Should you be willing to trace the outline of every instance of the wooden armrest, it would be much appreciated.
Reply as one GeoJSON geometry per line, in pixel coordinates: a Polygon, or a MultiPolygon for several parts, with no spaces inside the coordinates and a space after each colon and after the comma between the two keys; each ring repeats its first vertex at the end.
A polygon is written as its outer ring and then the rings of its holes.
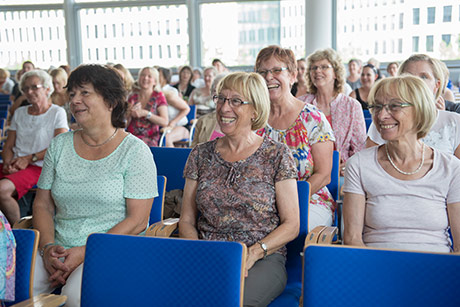
{"type": "Polygon", "coordinates": [[[67,296],[62,295],[46,294],[38,294],[40,295],[34,296],[34,297],[16,304],[12,305],[12,307],[40,307],[44,306],[49,307],[57,307],[62,306],[66,303],[67,299],[67,296]]]}
{"type": "Polygon", "coordinates": [[[22,218],[13,224],[13,229],[32,229],[33,227],[32,220],[32,216],[27,216],[22,218]]]}
{"type": "Polygon", "coordinates": [[[145,234],[145,236],[156,237],[170,237],[173,232],[178,228],[178,224],[179,220],[178,218],[170,218],[165,220],[152,224],[149,228],[148,228],[145,234]]]}
{"type": "Polygon", "coordinates": [[[313,244],[318,242],[319,239],[321,234],[326,228],[326,226],[317,226],[307,234],[304,245],[305,246],[309,244],[313,244]]]}
{"type": "Polygon", "coordinates": [[[325,227],[325,228],[321,233],[320,235],[317,243],[325,245],[332,244],[332,241],[334,237],[337,233],[338,231],[337,227],[325,227]]]}

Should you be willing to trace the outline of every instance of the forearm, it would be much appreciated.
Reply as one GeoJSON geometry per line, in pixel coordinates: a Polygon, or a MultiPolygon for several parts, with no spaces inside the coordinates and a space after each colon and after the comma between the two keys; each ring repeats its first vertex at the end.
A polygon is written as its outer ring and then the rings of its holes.
{"type": "Polygon", "coordinates": [[[168,125],[172,127],[175,127],[178,122],[188,114],[189,110],[181,110],[176,117],[170,121],[168,125]]]}
{"type": "Polygon", "coordinates": [[[180,220],[179,225],[179,236],[182,238],[193,239],[198,240],[198,232],[195,226],[195,225],[192,224],[188,222],[180,220]]]}
{"type": "MultiPolygon", "coordinates": [[[[297,237],[299,232],[299,225],[295,223],[283,223],[274,230],[264,238],[261,240],[266,244],[267,248],[267,255],[273,254],[275,252],[297,237]]],[[[256,243],[253,246],[260,248],[260,244],[256,243]]],[[[262,252],[262,258],[263,256],[263,250],[262,252]]]]}
{"type": "MultiPolygon", "coordinates": [[[[151,115],[147,120],[154,124],[164,127],[168,126],[168,119],[155,114],[151,113],[151,115]]],[[[147,115],[146,116],[147,118],[147,115]]]]}
{"type": "Polygon", "coordinates": [[[123,220],[108,231],[107,233],[118,234],[133,235],[137,235],[146,229],[148,223],[148,219],[142,220],[137,218],[131,217],[128,216],[123,220]]]}
{"type": "Polygon", "coordinates": [[[362,238],[362,234],[354,233],[346,230],[346,228],[345,227],[344,234],[344,243],[345,245],[360,246],[365,246],[365,245],[362,238]]]}
{"type": "Polygon", "coordinates": [[[46,244],[55,242],[54,220],[53,218],[55,214],[35,203],[34,203],[33,208],[33,225],[34,229],[37,229],[40,233],[40,239],[39,248],[41,248],[46,244]]]}
{"type": "Polygon", "coordinates": [[[330,179],[330,174],[312,173],[314,174],[307,179],[307,182],[311,183],[310,184],[310,190],[312,195],[317,193],[319,190],[325,186],[330,183],[331,177],[330,179]]]}

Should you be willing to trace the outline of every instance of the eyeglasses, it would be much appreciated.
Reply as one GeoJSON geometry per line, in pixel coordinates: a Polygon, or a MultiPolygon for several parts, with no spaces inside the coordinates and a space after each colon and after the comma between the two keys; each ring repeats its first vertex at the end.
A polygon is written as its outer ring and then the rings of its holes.
{"type": "Polygon", "coordinates": [[[271,75],[277,75],[281,74],[282,71],[288,70],[288,68],[286,67],[274,67],[274,68],[266,70],[260,70],[256,72],[265,78],[267,76],[269,72],[273,74],[271,75]]]}
{"type": "Polygon", "coordinates": [[[328,69],[334,67],[330,64],[326,65],[312,66],[310,68],[310,71],[317,71],[319,69],[320,71],[324,71],[328,69]]]}
{"type": "Polygon", "coordinates": [[[36,84],[38,85],[32,85],[29,87],[23,87],[22,90],[23,93],[27,93],[29,90],[36,91],[39,89],[45,87],[41,84],[36,84]]]}
{"type": "Polygon", "coordinates": [[[238,98],[227,98],[221,95],[215,95],[213,96],[213,100],[216,104],[220,105],[224,105],[227,100],[232,108],[236,108],[242,106],[240,105],[250,104],[250,102],[247,102],[242,100],[238,98]]]}
{"type": "Polygon", "coordinates": [[[396,113],[397,113],[402,110],[401,109],[406,107],[413,106],[413,104],[407,103],[392,103],[388,104],[379,104],[371,105],[368,107],[370,111],[376,114],[378,114],[384,109],[388,112],[393,114],[396,113]]]}

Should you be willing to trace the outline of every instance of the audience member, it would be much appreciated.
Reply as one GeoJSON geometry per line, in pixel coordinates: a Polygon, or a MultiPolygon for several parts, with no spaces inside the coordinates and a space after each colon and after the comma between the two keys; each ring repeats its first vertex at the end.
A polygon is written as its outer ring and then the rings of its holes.
{"type": "Polygon", "coordinates": [[[207,114],[213,111],[216,106],[212,98],[211,91],[211,86],[215,77],[217,73],[216,69],[213,67],[209,67],[204,70],[204,79],[205,83],[204,87],[195,89],[191,94],[189,101],[188,100],[189,105],[196,105],[197,111],[197,116],[199,117],[203,115],[207,114]]]}
{"type": "Polygon", "coordinates": [[[190,111],[190,108],[186,102],[181,98],[179,96],[177,89],[169,85],[171,76],[171,72],[169,69],[158,67],[160,86],[168,104],[168,126],[163,128],[168,131],[166,138],[166,147],[174,147],[174,143],[183,139],[187,139],[189,136],[189,130],[183,126],[188,125],[187,115],[190,111]]]}
{"type": "Polygon", "coordinates": [[[386,69],[389,77],[393,77],[397,75],[397,72],[399,67],[399,63],[397,62],[390,62],[387,66],[387,68],[386,69]]]}
{"type": "Polygon", "coordinates": [[[186,180],[179,229],[181,238],[243,242],[248,247],[243,302],[244,306],[266,306],[284,290],[287,279],[285,266],[286,244],[297,236],[299,227],[299,213],[297,195],[295,162],[287,146],[259,136],[254,131],[265,126],[270,110],[270,102],[267,88],[262,77],[254,73],[239,72],[230,74],[219,82],[215,99],[217,107],[218,121],[224,136],[215,140],[198,145],[192,151],[188,159],[184,173],[186,180]]]}
{"type": "Polygon", "coordinates": [[[121,64],[117,64],[112,67],[116,69],[116,70],[121,76],[125,86],[125,88],[127,91],[128,96],[132,94],[134,90],[134,86],[135,82],[133,77],[129,70],[126,68],[121,64]]]}
{"type": "MultiPolygon", "coordinates": [[[[12,100],[13,102],[12,106],[9,109],[10,117],[11,119],[13,115],[15,111],[15,110],[21,106],[23,106],[30,105],[25,96],[20,89],[20,86],[18,82],[14,87],[12,92],[12,96],[14,96],[12,100]]],[[[34,64],[30,61],[25,61],[22,66],[22,69],[17,78],[20,83],[20,76],[21,76],[27,72],[28,72],[35,69],[35,68],[34,64]]]]}
{"type": "Polygon", "coordinates": [[[226,73],[230,72],[229,71],[225,64],[220,60],[220,59],[216,58],[212,61],[212,66],[217,70],[217,74],[226,73]]]}
{"type": "Polygon", "coordinates": [[[205,84],[205,82],[202,75],[203,75],[203,71],[201,68],[197,67],[196,66],[193,70],[192,83],[191,83],[195,88],[200,88],[204,86],[205,84]]]}
{"type": "Polygon", "coordinates": [[[354,90],[358,88],[361,87],[360,79],[362,62],[360,60],[356,59],[351,59],[348,63],[348,68],[349,74],[347,78],[346,79],[346,83],[349,84],[353,91],[354,90]]]}
{"type": "Polygon", "coordinates": [[[398,77],[388,78],[378,82],[370,92],[369,103],[377,129],[386,143],[381,146],[376,146],[359,152],[347,162],[344,190],[345,194],[343,203],[344,223],[344,244],[382,248],[402,249],[435,252],[449,252],[452,245],[449,238],[448,231],[450,225],[453,234],[455,251],[460,253],[460,210],[460,161],[451,155],[432,148],[423,142],[422,138],[427,135],[436,119],[436,110],[432,92],[420,78],[408,75],[398,77]]]}
{"type": "Polygon", "coordinates": [[[306,60],[303,58],[297,60],[297,81],[293,83],[291,90],[292,95],[296,97],[299,97],[304,95],[307,94],[307,88],[306,71],[307,65],[306,60]]]}
{"type": "MultiPolygon", "coordinates": [[[[54,90],[51,96],[52,103],[62,107],[65,109],[67,116],[67,121],[71,127],[71,123],[72,115],[70,111],[69,98],[67,91],[65,87],[67,84],[68,76],[66,72],[61,68],[56,68],[58,69],[53,69],[50,73],[53,82],[54,90]]],[[[74,129],[79,128],[75,124],[73,127],[74,129]]]]}
{"type": "Polygon", "coordinates": [[[6,218],[0,210],[0,305],[4,306],[3,302],[14,301],[15,299],[15,291],[16,269],[16,244],[14,235],[12,231],[11,226],[6,218]]]}
{"type": "Polygon", "coordinates": [[[381,73],[380,68],[380,63],[377,59],[373,58],[370,58],[367,63],[373,65],[377,71],[377,80],[379,80],[385,77],[383,73],[381,73]]]}
{"type": "Polygon", "coordinates": [[[64,65],[60,65],[59,68],[63,69],[66,72],[67,76],[70,76],[71,70],[70,66],[65,64],[64,65]]]}
{"type": "Polygon", "coordinates": [[[443,76],[442,81],[440,86],[441,90],[441,95],[442,99],[444,99],[445,108],[446,110],[455,112],[460,113],[460,104],[455,103],[455,98],[453,92],[448,88],[449,78],[450,72],[445,63],[437,59],[433,58],[433,62],[437,65],[438,65],[442,72],[443,76]]]}
{"type": "Polygon", "coordinates": [[[13,80],[11,79],[10,78],[10,73],[8,70],[1,68],[0,69],[0,94],[9,95],[11,95],[13,88],[15,84],[13,80]]]}
{"type": "Polygon", "coordinates": [[[157,69],[150,67],[145,67],[139,71],[138,81],[139,91],[131,95],[128,100],[131,107],[129,123],[127,131],[143,140],[148,146],[158,146],[160,135],[160,126],[165,127],[168,125],[168,105],[165,97],[161,90],[161,85],[159,81],[159,74],[157,69]]]}
{"type": "Polygon", "coordinates": [[[367,101],[369,93],[371,89],[378,77],[376,68],[371,64],[367,64],[363,66],[361,77],[361,82],[362,86],[351,93],[350,96],[355,99],[360,103],[363,110],[367,110],[368,106],[367,101]]]}
{"type": "Polygon", "coordinates": [[[174,87],[179,90],[179,93],[182,99],[183,98],[187,102],[191,94],[195,87],[191,84],[193,72],[190,66],[186,65],[181,68],[179,72],[179,81],[174,87]]]}
{"type": "Polygon", "coordinates": [[[308,181],[310,183],[311,199],[309,210],[309,230],[319,225],[331,225],[333,220],[333,213],[335,209],[335,203],[326,186],[330,181],[330,177],[332,166],[333,142],[335,140],[329,123],[322,112],[312,105],[295,98],[291,93],[291,84],[295,81],[297,68],[294,54],[291,50],[282,48],[278,46],[268,46],[260,51],[256,59],[255,69],[265,80],[270,95],[270,114],[267,125],[258,131],[258,135],[265,135],[274,140],[286,144],[291,150],[296,161],[298,180],[308,181]]]}
{"type": "Polygon", "coordinates": [[[69,130],[64,109],[51,103],[49,98],[53,92],[53,84],[49,74],[41,70],[33,70],[26,73],[21,77],[20,88],[22,92],[31,105],[18,108],[12,118],[6,141],[3,147],[2,156],[3,160],[0,184],[0,209],[12,225],[20,218],[20,209],[17,201],[31,188],[37,183],[42,169],[43,161],[46,151],[53,137],[69,130]]]}
{"type": "Polygon", "coordinates": [[[86,241],[90,233],[105,233],[137,235],[146,229],[153,198],[158,195],[156,181],[156,168],[149,148],[139,139],[124,131],[127,110],[126,93],[123,81],[114,69],[98,65],[81,65],[71,73],[67,87],[71,100],[71,110],[76,120],[83,129],[63,134],[53,140],[46,155],[43,171],[38,184],[38,190],[33,209],[33,227],[40,231],[39,254],[36,258],[34,276],[34,295],[52,292],[57,286],[62,286],[62,294],[67,296],[66,306],[80,306],[81,281],[86,241]]]}
{"type": "Polygon", "coordinates": [[[358,101],[350,97],[343,94],[343,87],[345,83],[345,72],[340,57],[337,52],[329,48],[330,49],[319,50],[308,56],[307,60],[308,70],[307,80],[310,94],[300,97],[301,100],[316,106],[322,111],[331,125],[335,136],[335,148],[340,152],[341,162],[341,174],[343,177],[343,169],[348,158],[365,147],[366,137],[366,126],[362,109],[358,101]]]}
{"type": "MultiPolygon", "coordinates": [[[[420,77],[427,85],[433,95],[438,110],[435,123],[427,135],[423,138],[423,142],[432,147],[437,149],[454,155],[460,158],[460,115],[454,112],[450,112],[443,110],[443,99],[439,98],[441,94],[441,84],[443,84],[443,74],[439,65],[431,57],[421,54],[417,54],[411,56],[402,63],[398,71],[398,75],[409,74],[420,77]]],[[[384,144],[385,140],[381,136],[373,122],[368,131],[367,147],[384,144]]]]}

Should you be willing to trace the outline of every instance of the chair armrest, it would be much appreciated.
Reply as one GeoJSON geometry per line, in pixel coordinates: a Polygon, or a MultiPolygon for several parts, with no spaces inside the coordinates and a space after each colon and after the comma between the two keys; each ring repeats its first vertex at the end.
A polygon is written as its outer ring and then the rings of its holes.
{"type": "Polygon", "coordinates": [[[148,227],[146,231],[145,236],[156,237],[170,237],[173,233],[178,227],[179,218],[170,218],[165,220],[155,223],[148,227]]]}
{"type": "Polygon", "coordinates": [[[325,228],[321,233],[318,239],[318,244],[327,245],[332,244],[333,239],[334,237],[338,232],[338,228],[333,226],[331,227],[325,227],[325,228]]]}
{"type": "Polygon", "coordinates": [[[34,296],[34,297],[16,304],[12,305],[12,307],[40,307],[38,306],[56,307],[62,306],[65,304],[67,300],[67,296],[62,295],[46,294],[40,294],[36,296],[34,296]]]}
{"type": "Polygon", "coordinates": [[[307,234],[305,241],[304,246],[311,244],[316,244],[322,232],[325,230],[326,226],[317,226],[307,234]]]}
{"type": "Polygon", "coordinates": [[[13,224],[13,229],[33,229],[32,218],[32,216],[27,216],[22,218],[13,224]]]}

